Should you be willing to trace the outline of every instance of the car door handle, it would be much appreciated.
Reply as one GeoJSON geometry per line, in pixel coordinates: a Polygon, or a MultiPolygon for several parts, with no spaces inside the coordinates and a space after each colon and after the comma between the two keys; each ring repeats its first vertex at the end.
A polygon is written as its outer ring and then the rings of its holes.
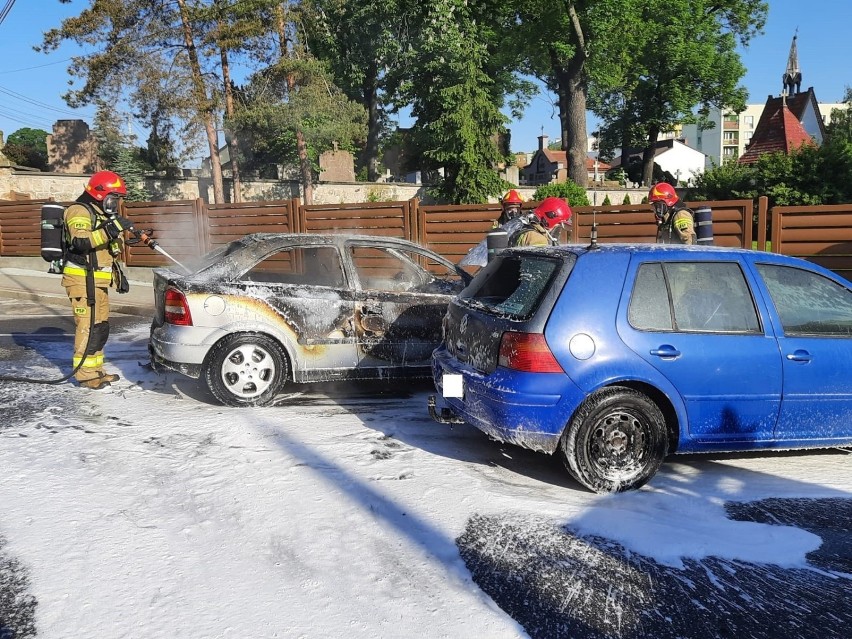
{"type": "Polygon", "coordinates": [[[681,352],[672,346],[668,345],[662,345],[656,349],[652,349],[649,354],[664,358],[675,358],[680,356],[681,352]]]}
{"type": "Polygon", "coordinates": [[[786,355],[786,359],[790,361],[801,362],[810,362],[812,358],[810,353],[808,351],[799,349],[791,353],[786,355]]]}

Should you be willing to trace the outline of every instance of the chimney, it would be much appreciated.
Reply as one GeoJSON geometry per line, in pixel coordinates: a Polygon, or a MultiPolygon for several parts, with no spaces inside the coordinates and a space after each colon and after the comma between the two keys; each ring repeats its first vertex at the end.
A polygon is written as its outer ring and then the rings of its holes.
{"type": "Polygon", "coordinates": [[[548,135],[544,134],[543,134],[539,136],[539,150],[542,151],[546,150],[548,145],[549,137],[548,135]]]}

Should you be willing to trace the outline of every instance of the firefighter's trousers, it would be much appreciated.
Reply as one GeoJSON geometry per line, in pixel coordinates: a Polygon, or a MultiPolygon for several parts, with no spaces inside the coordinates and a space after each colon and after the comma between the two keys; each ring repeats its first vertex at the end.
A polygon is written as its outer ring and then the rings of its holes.
{"type": "Polygon", "coordinates": [[[70,299],[74,315],[75,327],[75,333],[73,357],[73,365],[75,369],[82,360],[82,364],[74,377],[79,382],[96,379],[103,374],[104,355],[103,350],[109,334],[109,309],[108,288],[95,285],[95,304],[92,310],[88,305],[85,284],[66,286],[66,290],[70,299]],[[90,337],[91,315],[94,309],[94,324],[90,337]]]}

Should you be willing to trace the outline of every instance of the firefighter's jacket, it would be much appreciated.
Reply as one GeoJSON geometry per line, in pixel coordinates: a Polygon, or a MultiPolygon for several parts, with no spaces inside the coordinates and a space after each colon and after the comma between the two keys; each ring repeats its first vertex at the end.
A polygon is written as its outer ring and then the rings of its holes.
{"type": "Polygon", "coordinates": [[[658,228],[657,237],[657,243],[672,244],[684,244],[689,245],[696,244],[697,238],[695,229],[694,216],[692,210],[685,206],[682,202],[678,201],[674,205],[669,212],[666,218],[658,228]]]}
{"type": "Polygon", "coordinates": [[[66,238],[65,265],[63,269],[62,285],[66,287],[85,286],[86,276],[90,254],[94,253],[95,261],[94,278],[96,287],[107,288],[112,283],[114,255],[120,254],[122,245],[120,239],[111,240],[103,228],[100,228],[107,219],[103,211],[95,204],[74,203],[67,208],[64,215],[66,238]]]}
{"type": "Polygon", "coordinates": [[[509,239],[509,246],[515,247],[518,246],[551,246],[556,244],[545,227],[537,222],[528,222],[509,239]]]}

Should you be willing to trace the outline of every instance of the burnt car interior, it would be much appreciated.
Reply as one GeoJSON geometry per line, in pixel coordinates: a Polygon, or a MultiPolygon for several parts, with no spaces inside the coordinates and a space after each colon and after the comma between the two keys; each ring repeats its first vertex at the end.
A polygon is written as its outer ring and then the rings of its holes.
{"type": "Polygon", "coordinates": [[[310,246],[308,247],[289,247],[267,256],[239,278],[240,281],[276,284],[342,287],[345,281],[338,252],[334,246],[310,246]]]}
{"type": "Polygon", "coordinates": [[[444,294],[452,294],[461,290],[465,284],[459,274],[449,270],[446,266],[429,259],[426,255],[394,249],[361,245],[353,245],[349,249],[356,276],[363,290],[373,290],[399,292],[414,292],[444,294]]]}

